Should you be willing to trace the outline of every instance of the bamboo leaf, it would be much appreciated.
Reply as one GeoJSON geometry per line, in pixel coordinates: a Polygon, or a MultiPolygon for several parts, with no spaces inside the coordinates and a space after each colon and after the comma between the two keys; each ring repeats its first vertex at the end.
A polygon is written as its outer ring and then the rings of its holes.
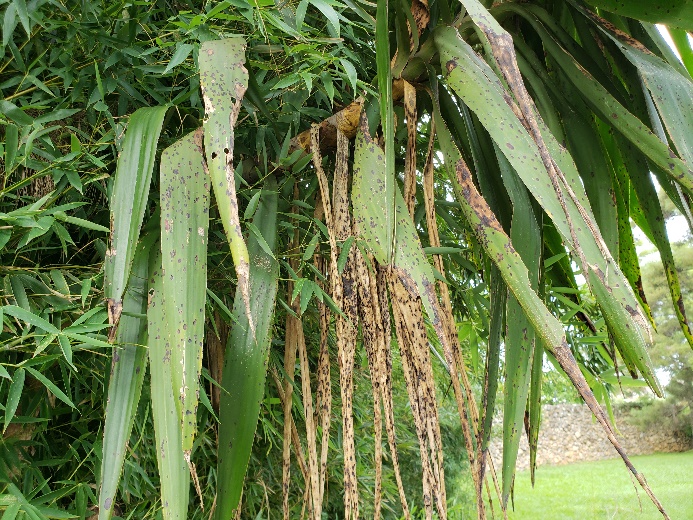
{"type": "Polygon", "coordinates": [[[24,368],[18,368],[13,375],[12,381],[9,388],[7,400],[5,404],[3,433],[4,433],[14,417],[16,411],[23,391],[26,373],[24,368]]]}
{"type": "Polygon", "coordinates": [[[176,395],[171,384],[172,376],[171,369],[172,351],[170,339],[170,328],[167,318],[164,300],[162,257],[161,252],[157,250],[155,254],[151,255],[149,271],[148,336],[152,405],[152,414],[157,448],[156,453],[160,479],[163,520],[186,520],[188,511],[190,474],[182,450],[182,432],[177,416],[176,395]]]}
{"type": "MultiPolygon", "coordinates": [[[[249,261],[248,250],[241,230],[236,189],[235,176],[233,168],[234,129],[241,107],[241,101],[248,87],[248,73],[244,66],[245,60],[245,40],[237,37],[221,40],[203,42],[199,55],[200,80],[206,113],[204,143],[209,172],[222,223],[228,240],[238,279],[248,315],[250,320],[249,287],[249,261]]],[[[251,318],[250,324],[252,330],[253,326],[251,318]]]]}
{"type": "Polygon", "coordinates": [[[13,305],[3,306],[3,312],[8,315],[12,316],[50,334],[60,334],[60,330],[46,320],[21,307],[13,305]]]}
{"type": "Polygon", "coordinates": [[[199,381],[202,364],[202,352],[204,333],[204,312],[206,297],[208,228],[209,224],[209,180],[206,175],[202,151],[202,129],[198,129],[179,140],[162,153],[160,187],[161,209],[161,246],[163,258],[164,282],[164,298],[170,331],[172,384],[177,400],[178,417],[182,428],[182,448],[189,457],[196,431],[199,381]]]}
{"type": "MultiPolygon", "coordinates": [[[[226,349],[222,381],[223,391],[221,395],[219,414],[220,419],[217,476],[219,489],[224,491],[217,496],[216,519],[221,520],[231,518],[239,502],[259,415],[261,399],[264,394],[268,352],[271,336],[271,328],[279,274],[277,260],[266,252],[255,236],[251,235],[248,242],[250,257],[250,307],[255,324],[255,334],[250,328],[242,290],[237,288],[233,309],[233,313],[237,321],[232,330],[226,349]]],[[[254,221],[266,243],[272,251],[276,251],[277,213],[278,196],[275,179],[271,175],[265,184],[254,221]]]]}
{"type": "Polygon", "coordinates": [[[75,410],[75,406],[66,394],[40,372],[35,369],[25,365],[28,372],[39,381],[52,393],[59,399],[63,402],[75,410]]]}
{"type": "Polygon", "coordinates": [[[111,368],[104,430],[103,455],[99,487],[99,520],[111,519],[127,447],[140,397],[146,369],[147,317],[134,317],[134,313],[144,316],[147,310],[147,294],[149,255],[153,239],[157,238],[156,234],[151,234],[138,245],[133,261],[132,272],[123,302],[123,313],[116,337],[111,368]]]}
{"type": "Polygon", "coordinates": [[[105,267],[105,283],[104,290],[108,308],[109,322],[112,326],[109,339],[115,339],[115,333],[122,310],[122,296],[128,281],[148,198],[157,145],[168,106],[139,108],[130,118],[123,142],[118,161],[110,204],[111,212],[111,230],[110,245],[106,252],[105,267]]]}

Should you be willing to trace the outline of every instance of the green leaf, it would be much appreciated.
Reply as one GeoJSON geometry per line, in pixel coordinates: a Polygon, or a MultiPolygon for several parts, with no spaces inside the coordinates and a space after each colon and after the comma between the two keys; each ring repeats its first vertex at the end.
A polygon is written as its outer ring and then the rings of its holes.
{"type": "Polygon", "coordinates": [[[352,88],[354,95],[357,91],[357,73],[356,69],[352,63],[348,59],[341,58],[340,61],[346,73],[352,88]]]}
{"type": "Polygon", "coordinates": [[[25,372],[24,368],[18,368],[13,375],[12,383],[10,385],[7,400],[5,404],[3,433],[6,431],[14,416],[18,406],[24,386],[25,378],[25,372]]]}
{"type": "MultiPolygon", "coordinates": [[[[21,126],[28,126],[32,125],[34,120],[22,110],[12,103],[5,100],[0,100],[0,111],[3,115],[21,126]]],[[[7,11],[11,9],[9,7],[7,11]]]]}
{"type": "Polygon", "coordinates": [[[342,274],[347,262],[351,248],[355,239],[355,236],[351,236],[345,240],[341,248],[340,254],[337,263],[337,268],[340,275],[342,274]]]}
{"type": "Polygon", "coordinates": [[[130,273],[136,247],[147,204],[157,146],[167,107],[163,107],[141,108],[134,112],[130,118],[118,162],[110,204],[111,210],[111,237],[105,260],[104,292],[107,299],[110,324],[116,327],[122,311],[122,298],[130,273]]]}
{"type": "Polygon", "coordinates": [[[557,37],[546,28],[536,17],[520,7],[504,4],[506,9],[511,9],[524,16],[537,32],[545,46],[546,50],[553,58],[566,77],[582,95],[585,102],[599,117],[636,146],[644,154],[673,180],[693,192],[693,169],[683,161],[655,134],[634,115],[630,112],[598,81],[564,49],[557,37]]]}
{"type": "Polygon", "coordinates": [[[59,399],[66,404],[75,410],[76,407],[63,391],[61,390],[53,383],[42,374],[36,370],[26,365],[26,370],[34,377],[38,380],[51,392],[59,399]]]}
{"type": "Polygon", "coordinates": [[[205,170],[202,152],[202,128],[179,140],[162,153],[160,173],[161,241],[164,273],[164,299],[170,328],[172,384],[177,397],[178,416],[182,425],[183,450],[189,454],[192,448],[197,422],[198,391],[202,362],[202,352],[204,333],[204,311],[206,296],[208,232],[209,224],[209,181],[205,170]]]}
{"type": "Polygon", "coordinates": [[[332,6],[324,0],[310,0],[310,4],[311,3],[327,18],[335,34],[336,39],[340,37],[340,29],[339,16],[332,6]]]}
{"type": "MultiPolygon", "coordinates": [[[[652,96],[658,112],[671,139],[680,155],[689,165],[693,164],[693,81],[690,76],[684,76],[662,59],[655,55],[643,46],[623,33],[615,33],[613,28],[601,24],[602,31],[617,45],[629,61],[637,68],[644,83],[652,96]]],[[[693,4],[690,8],[693,17],[693,4]]]]}
{"type": "MultiPolygon", "coordinates": [[[[226,348],[219,413],[220,422],[217,479],[219,488],[225,491],[217,496],[216,520],[225,520],[231,517],[239,502],[260,411],[260,403],[264,394],[268,355],[279,272],[278,264],[274,257],[266,252],[255,235],[250,235],[248,245],[251,260],[250,267],[250,306],[255,326],[255,334],[251,330],[241,290],[237,288],[233,309],[237,323],[233,328],[226,348]]],[[[263,188],[263,192],[254,221],[262,236],[272,251],[276,249],[277,215],[278,196],[274,176],[269,176],[263,188]]]]}
{"type": "Polygon", "coordinates": [[[693,5],[690,1],[672,0],[660,0],[653,2],[646,0],[630,0],[626,2],[619,0],[586,0],[586,3],[598,8],[620,15],[646,21],[653,23],[658,23],[691,31],[693,31],[693,5]]]}
{"type": "Polygon", "coordinates": [[[574,231],[577,242],[573,248],[586,263],[580,266],[594,293],[599,293],[598,303],[604,312],[608,327],[619,325],[618,345],[620,353],[636,366],[657,393],[662,393],[652,368],[646,346],[650,334],[647,319],[629,285],[608,251],[599,233],[576,168],[570,157],[541,123],[542,136],[550,153],[565,177],[567,184],[562,183],[555,187],[562,192],[562,202],[551,181],[540,157],[537,146],[527,131],[517,119],[504,97],[504,89],[491,70],[458,35],[454,29],[440,27],[435,35],[443,67],[448,71],[447,82],[478,117],[502,152],[568,243],[572,243],[574,231]],[[608,298],[608,302],[602,301],[601,297],[608,298]],[[566,220],[566,210],[571,223],[566,220]],[[623,328],[618,320],[624,320],[623,328]],[[610,287],[605,291],[607,280],[610,287]]]}
{"type": "MultiPolygon", "coordinates": [[[[378,246],[382,250],[380,259],[377,251],[373,250],[379,261],[384,264],[392,264],[394,259],[395,221],[395,178],[394,127],[394,111],[392,93],[392,75],[390,61],[388,0],[378,0],[377,4],[376,25],[376,59],[379,101],[381,123],[385,145],[384,162],[384,168],[380,170],[373,170],[369,173],[373,176],[372,183],[382,183],[381,188],[372,195],[380,198],[378,202],[381,206],[380,219],[380,224],[385,230],[384,242],[378,246]]],[[[362,114],[361,131],[365,143],[361,146],[367,145],[369,154],[376,154],[376,148],[382,153],[378,146],[370,136],[367,124],[362,114]]],[[[354,174],[357,172],[355,164],[354,174]]]]}
{"type": "Polygon", "coordinates": [[[18,128],[14,125],[10,124],[5,126],[5,166],[6,172],[12,172],[18,148],[18,128]]]}
{"type": "Polygon", "coordinates": [[[133,317],[133,312],[145,316],[147,309],[147,291],[149,256],[153,241],[158,237],[152,232],[138,246],[133,262],[132,275],[124,296],[123,313],[113,349],[113,356],[106,408],[106,417],[104,427],[103,455],[99,485],[99,520],[107,520],[112,517],[121,473],[146,371],[147,351],[145,347],[147,340],[147,317],[133,317]]]}
{"type": "Polygon", "coordinates": [[[59,334],[61,331],[49,322],[42,318],[20,307],[19,307],[13,305],[3,306],[4,313],[19,319],[48,333],[59,334]]]}
{"type": "Polygon", "coordinates": [[[193,50],[193,45],[184,43],[180,43],[176,45],[176,49],[172,57],[162,75],[169,73],[172,69],[184,62],[193,50]]]}
{"type": "Polygon", "coordinates": [[[14,3],[10,3],[6,9],[4,14],[3,21],[3,48],[7,46],[12,36],[17,23],[17,12],[16,7],[14,3]]]}
{"type": "Polygon", "coordinates": [[[161,488],[161,501],[164,520],[187,520],[190,475],[182,449],[182,431],[177,411],[176,398],[172,385],[170,329],[168,322],[163,297],[163,275],[161,251],[157,250],[152,256],[149,271],[149,288],[150,300],[148,304],[148,346],[152,403],[152,416],[157,448],[156,452],[161,488]]]}
{"type": "Polygon", "coordinates": [[[31,30],[26,2],[25,0],[13,0],[13,3],[16,9],[21,23],[27,35],[27,36],[31,36],[31,30]]]}
{"type": "Polygon", "coordinates": [[[245,67],[245,40],[237,37],[221,40],[203,42],[199,55],[200,80],[207,118],[204,123],[204,148],[219,213],[226,234],[240,287],[249,313],[249,283],[248,279],[249,261],[248,250],[241,230],[233,167],[234,129],[241,106],[241,101],[248,87],[248,73],[245,67]]]}
{"type": "MultiPolygon", "coordinates": [[[[503,469],[502,473],[503,491],[503,499],[507,501],[514,480],[517,457],[525,416],[525,412],[530,388],[532,359],[535,347],[535,333],[517,298],[511,294],[507,302],[505,346],[505,396],[503,420],[503,469]]],[[[519,177],[500,150],[496,146],[496,152],[507,191],[513,205],[513,212],[510,235],[512,243],[528,270],[531,290],[538,291],[542,244],[541,231],[530,196],[519,177]]]]}
{"type": "Polygon", "coordinates": [[[319,232],[314,235],[306,248],[302,257],[303,261],[309,261],[312,257],[319,243],[320,239],[320,234],[319,232]]]}
{"type": "Polygon", "coordinates": [[[90,229],[96,231],[109,233],[109,229],[105,227],[86,220],[80,218],[67,215],[63,212],[56,212],[55,215],[56,219],[68,223],[73,224],[86,229],[90,229]]]}
{"type": "Polygon", "coordinates": [[[246,209],[244,213],[244,220],[248,220],[252,218],[257,208],[258,204],[262,191],[258,190],[251,198],[246,209]]]}

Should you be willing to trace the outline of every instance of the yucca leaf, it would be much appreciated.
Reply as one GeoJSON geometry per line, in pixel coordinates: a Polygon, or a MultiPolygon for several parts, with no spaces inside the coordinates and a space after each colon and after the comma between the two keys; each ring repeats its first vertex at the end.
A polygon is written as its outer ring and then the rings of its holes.
{"type": "Polygon", "coordinates": [[[592,76],[591,72],[582,67],[562,46],[555,35],[544,26],[533,13],[540,10],[535,6],[525,8],[517,5],[503,4],[503,9],[507,9],[522,15],[533,27],[541,39],[545,48],[568,79],[582,95],[584,101],[604,121],[629,140],[643,153],[669,176],[688,190],[693,192],[693,169],[683,161],[643,123],[623,106],[607,89],[592,76]]]}
{"type": "MultiPolygon", "coordinates": [[[[236,183],[233,165],[234,139],[234,129],[241,107],[241,101],[248,87],[248,73],[244,66],[245,60],[245,39],[238,37],[214,41],[207,41],[201,45],[199,57],[200,80],[206,113],[204,143],[209,173],[223,226],[226,234],[247,312],[250,316],[248,271],[249,267],[248,250],[241,230],[236,189],[236,183]]],[[[250,324],[253,329],[252,318],[250,324]]]]}
{"type": "MultiPolygon", "coordinates": [[[[255,325],[255,334],[250,328],[242,291],[237,289],[232,312],[237,320],[231,332],[225,353],[219,414],[220,418],[217,473],[218,490],[215,519],[224,520],[231,518],[239,502],[259,414],[261,401],[264,394],[268,354],[271,337],[271,330],[279,273],[277,260],[265,251],[256,236],[250,235],[248,242],[250,257],[250,307],[255,325]]],[[[263,188],[263,192],[253,221],[271,250],[276,252],[277,214],[277,186],[273,176],[269,176],[263,188]]]]}
{"type": "Polygon", "coordinates": [[[648,318],[650,323],[654,323],[651,311],[646,299],[643,286],[639,262],[630,221],[631,211],[630,212],[631,203],[630,199],[631,185],[626,166],[613,136],[610,132],[606,124],[597,122],[597,125],[608,161],[613,185],[618,217],[619,249],[618,261],[624,275],[628,280],[633,290],[648,318]]]}
{"type": "Polygon", "coordinates": [[[645,344],[649,334],[648,324],[629,286],[605,246],[594,221],[576,168],[567,152],[561,148],[547,129],[541,126],[542,136],[553,159],[565,176],[568,185],[556,186],[563,192],[561,201],[550,180],[535,144],[529,134],[520,123],[505,100],[502,86],[491,70],[458,35],[453,28],[438,28],[434,36],[440,53],[442,66],[448,71],[446,80],[480,120],[505,156],[569,244],[577,240],[573,247],[583,261],[581,266],[589,283],[599,282],[603,290],[608,279],[610,290],[598,292],[614,301],[603,307],[615,312],[615,301],[625,313],[604,316],[610,325],[626,316],[626,327],[620,330],[629,334],[627,339],[619,334],[619,351],[636,365],[653,389],[662,393],[651,366],[645,344]],[[566,220],[566,210],[571,221],[566,220]],[[613,282],[622,279],[622,284],[613,282]],[[593,272],[597,276],[587,276],[593,272]]]}
{"type": "Polygon", "coordinates": [[[156,234],[151,233],[138,244],[133,260],[132,269],[123,303],[123,314],[116,334],[108,393],[104,430],[103,455],[101,466],[99,505],[99,520],[107,520],[111,518],[119,482],[145,375],[147,360],[147,321],[146,317],[149,258],[153,240],[157,239],[156,234]]]}
{"type": "Polygon", "coordinates": [[[148,198],[157,145],[168,106],[139,108],[130,117],[118,161],[111,198],[111,235],[109,248],[106,252],[105,265],[105,285],[104,290],[108,305],[109,323],[113,326],[109,338],[114,340],[116,328],[122,311],[122,297],[128,281],[148,198]]]}
{"type": "Polygon", "coordinates": [[[620,15],[646,21],[653,23],[658,23],[691,31],[693,31],[693,5],[690,1],[672,0],[661,0],[657,2],[653,2],[646,0],[630,0],[626,2],[619,0],[586,0],[587,3],[595,7],[620,15]]]}
{"type": "MultiPolygon", "coordinates": [[[[605,20],[591,16],[602,30],[618,47],[632,64],[637,68],[644,83],[651,94],[668,134],[680,155],[689,165],[693,164],[693,81],[690,76],[685,76],[671,66],[628,35],[619,31],[605,20]]],[[[693,17],[693,5],[690,10],[693,17]]]]}
{"type": "Polygon", "coordinates": [[[630,178],[641,207],[651,230],[655,245],[659,251],[669,288],[674,309],[683,333],[689,343],[693,348],[693,337],[686,314],[681,287],[674,260],[673,252],[668,236],[663,213],[659,203],[656,189],[649,173],[646,169],[635,168],[630,170],[630,178]]]}
{"type": "Polygon", "coordinates": [[[172,376],[171,364],[172,360],[172,347],[170,339],[170,328],[165,308],[163,282],[162,255],[158,249],[151,257],[149,271],[149,298],[147,311],[148,321],[148,351],[149,357],[152,406],[152,414],[156,443],[156,454],[160,479],[163,520],[187,520],[189,496],[190,476],[182,448],[182,433],[176,405],[177,397],[171,384],[172,376]]]}
{"type": "Polygon", "coordinates": [[[501,274],[497,267],[491,262],[490,277],[490,323],[485,372],[485,381],[482,405],[483,419],[479,434],[482,452],[487,451],[490,440],[495,408],[495,404],[499,378],[500,355],[503,331],[506,315],[507,295],[508,291],[501,274]]]}
{"type": "MultiPolygon", "coordinates": [[[[505,401],[504,405],[502,495],[506,502],[514,480],[515,468],[524,419],[531,378],[531,361],[534,354],[535,334],[517,298],[510,295],[507,304],[507,322],[505,338],[505,401]]],[[[531,289],[538,292],[542,245],[541,232],[530,197],[517,174],[498,149],[498,159],[506,186],[513,205],[513,214],[510,235],[510,239],[528,270],[531,289]]]]}
{"type": "Polygon", "coordinates": [[[619,254],[618,218],[614,190],[605,152],[602,147],[598,134],[595,129],[583,115],[571,111],[565,114],[563,118],[568,149],[574,158],[598,226],[602,236],[614,259],[618,262],[619,254]],[[585,153],[586,150],[592,150],[592,153],[585,153]]]}
{"type": "Polygon", "coordinates": [[[535,479],[536,459],[541,419],[541,408],[542,386],[543,371],[544,349],[542,341],[536,338],[532,362],[531,372],[530,393],[527,406],[529,414],[529,429],[527,433],[530,453],[530,477],[533,486],[535,479]]]}
{"type": "Polygon", "coordinates": [[[685,30],[668,27],[667,29],[670,34],[676,48],[679,53],[686,68],[690,76],[693,77],[693,46],[687,33],[685,30]]]}
{"type": "Polygon", "coordinates": [[[395,190],[394,113],[392,91],[392,77],[390,61],[389,28],[389,17],[388,0],[378,0],[377,4],[376,25],[376,57],[380,113],[381,123],[385,145],[383,169],[371,172],[377,177],[373,180],[382,183],[381,197],[380,226],[385,230],[381,245],[383,257],[377,259],[384,264],[391,264],[394,259],[395,229],[396,225],[395,206],[395,190]]]}
{"type": "MultiPolygon", "coordinates": [[[[660,511],[664,511],[642,475],[635,469],[616,438],[606,415],[599,405],[569,348],[561,323],[550,313],[531,286],[527,270],[520,257],[513,247],[511,242],[473,182],[472,174],[453,143],[436,104],[434,104],[434,116],[438,133],[438,138],[448,168],[454,168],[454,173],[450,172],[450,177],[458,200],[465,215],[475,232],[480,243],[489,256],[498,267],[508,287],[517,299],[538,336],[542,339],[547,349],[552,353],[598,421],[612,444],[619,454],[628,468],[660,511]]],[[[618,303],[598,292],[601,286],[597,283],[597,298],[605,299],[609,304],[620,308],[607,308],[604,312],[618,313],[623,310],[618,303]]],[[[589,276],[597,276],[590,269],[589,276]]]]}
{"type": "Polygon", "coordinates": [[[164,298],[170,333],[172,364],[172,387],[177,399],[178,416],[181,423],[183,444],[182,449],[189,455],[193,442],[197,420],[198,392],[202,361],[207,272],[207,254],[209,215],[209,180],[205,171],[202,150],[202,129],[198,129],[179,140],[162,152],[160,174],[161,236],[164,277],[164,298]]]}
{"type": "MultiPolygon", "coordinates": [[[[387,243],[391,235],[382,223],[383,210],[388,202],[387,189],[380,176],[386,166],[383,151],[368,133],[367,119],[362,115],[360,129],[356,137],[352,186],[352,203],[355,224],[378,261],[388,266],[387,243]]],[[[396,248],[392,265],[402,269],[414,282],[428,314],[432,322],[437,323],[440,314],[435,293],[433,269],[422,249],[418,235],[399,190],[395,185],[394,190],[395,199],[396,235],[395,240],[396,248]]]]}

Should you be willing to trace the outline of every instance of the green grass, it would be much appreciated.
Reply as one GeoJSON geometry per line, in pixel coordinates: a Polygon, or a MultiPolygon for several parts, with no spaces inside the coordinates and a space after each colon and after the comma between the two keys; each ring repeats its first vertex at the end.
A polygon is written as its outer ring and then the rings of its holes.
{"type": "MultiPolygon", "coordinates": [[[[537,519],[585,520],[598,519],[636,519],[640,520],[662,518],[639,486],[637,494],[628,472],[620,459],[603,460],[562,466],[543,466],[538,469],[536,487],[532,489],[528,470],[517,474],[515,486],[515,510],[509,512],[509,518],[514,520],[537,519]]],[[[652,489],[672,519],[693,519],[693,451],[683,453],[661,454],[633,457],[634,466],[644,474],[652,489]]]]}

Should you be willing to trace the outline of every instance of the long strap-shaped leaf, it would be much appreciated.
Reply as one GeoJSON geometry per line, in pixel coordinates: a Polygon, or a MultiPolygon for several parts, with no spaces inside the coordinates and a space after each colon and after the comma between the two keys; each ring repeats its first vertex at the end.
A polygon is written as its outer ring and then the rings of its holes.
{"type": "Polygon", "coordinates": [[[110,246],[106,253],[105,266],[105,293],[110,323],[112,327],[109,337],[111,341],[115,338],[115,333],[122,310],[122,296],[127,284],[144,215],[148,198],[157,145],[167,107],[140,108],[132,114],[129,121],[117,165],[111,200],[111,231],[110,246]]]}
{"type": "Polygon", "coordinates": [[[217,496],[216,515],[217,520],[229,520],[239,504],[242,488],[258,420],[261,400],[264,394],[268,352],[271,336],[271,328],[279,274],[277,260],[262,247],[268,247],[273,252],[276,247],[277,204],[278,200],[276,182],[271,175],[265,183],[256,214],[253,221],[261,237],[251,234],[249,239],[250,269],[250,308],[255,322],[255,333],[250,329],[242,289],[237,287],[233,310],[236,321],[227,345],[222,382],[223,389],[220,404],[220,418],[217,478],[219,492],[217,496]]]}
{"type": "MultiPolygon", "coordinates": [[[[507,503],[514,477],[517,457],[524,419],[531,378],[531,361],[533,357],[536,341],[534,331],[517,298],[511,295],[508,299],[507,310],[507,323],[505,339],[505,396],[503,438],[503,501],[507,503]]],[[[530,197],[520,179],[499,150],[497,150],[498,159],[506,186],[513,205],[513,213],[510,236],[512,242],[528,270],[531,287],[534,291],[538,291],[541,259],[541,232],[530,197]]]]}
{"type": "Polygon", "coordinates": [[[385,144],[385,168],[374,173],[383,184],[384,188],[385,203],[380,212],[384,234],[384,238],[382,246],[387,260],[380,263],[392,263],[396,238],[395,199],[395,192],[396,188],[395,179],[394,122],[394,113],[392,93],[392,76],[390,60],[390,53],[388,0],[378,0],[377,4],[376,27],[376,58],[381,122],[385,144]]]}
{"type": "Polygon", "coordinates": [[[435,37],[443,65],[448,71],[447,81],[480,120],[528,188],[578,255],[589,284],[601,286],[592,290],[606,296],[609,302],[600,301],[609,328],[613,332],[622,355],[632,361],[655,391],[662,392],[652,370],[644,339],[650,335],[647,322],[632,291],[602,240],[586,200],[574,163],[544,126],[540,128],[551,157],[565,174],[565,179],[556,184],[550,179],[534,140],[518,120],[505,92],[491,70],[457,34],[454,29],[442,28],[436,31],[435,37]],[[605,288],[609,280],[609,290],[605,288]],[[572,192],[568,198],[564,195],[572,192]]]}
{"type": "Polygon", "coordinates": [[[146,344],[147,338],[147,321],[145,317],[147,306],[147,285],[150,249],[157,234],[150,234],[138,246],[134,257],[131,276],[125,295],[123,305],[124,314],[116,335],[108,393],[104,431],[103,456],[101,467],[99,506],[99,520],[107,520],[111,518],[128,442],[139,400],[146,370],[147,354],[146,344]]]}
{"type": "Polygon", "coordinates": [[[556,63],[570,81],[582,94],[585,102],[606,122],[628,139],[671,178],[689,191],[693,191],[693,167],[683,161],[639,119],[631,113],[600,83],[565,50],[556,36],[544,24],[544,18],[551,18],[548,14],[537,6],[522,6],[505,2],[497,11],[507,10],[519,14],[525,18],[541,38],[546,50],[554,59],[556,63]]]}
{"type": "MultiPolygon", "coordinates": [[[[435,289],[433,270],[424,253],[415,227],[408,212],[403,197],[395,186],[396,245],[393,264],[389,264],[392,288],[405,289],[413,300],[420,298],[444,350],[446,361],[451,367],[456,367],[456,360],[435,289]]],[[[387,195],[385,185],[378,180],[378,172],[384,170],[385,162],[382,150],[369,134],[366,115],[362,112],[360,128],[356,138],[352,187],[352,202],[355,224],[380,262],[388,266],[384,245],[387,235],[379,222],[387,195]]],[[[467,411],[458,375],[453,372],[452,383],[458,411],[463,429],[467,424],[467,411]]],[[[480,472],[472,449],[468,453],[477,489],[481,489],[480,482],[480,472]]],[[[411,303],[403,299],[403,290],[399,292],[399,302],[403,316],[408,312],[417,312],[415,308],[408,309],[411,303]]],[[[442,510],[446,507],[441,498],[445,493],[438,489],[437,503],[442,510]]],[[[414,328],[417,322],[412,320],[407,326],[414,328]]],[[[419,331],[411,331],[413,336],[419,331]]],[[[406,332],[406,327],[399,332],[406,332]]]]}
{"type": "Polygon", "coordinates": [[[586,10],[582,10],[619,48],[625,56],[638,70],[644,83],[651,94],[668,134],[680,155],[689,166],[693,163],[693,81],[690,76],[682,74],[662,59],[651,52],[640,43],[628,35],[619,30],[607,21],[586,10]]]}
{"type": "Polygon", "coordinates": [[[690,31],[693,31],[693,5],[690,1],[672,0],[659,0],[655,3],[648,0],[631,0],[627,1],[617,0],[586,0],[587,3],[598,8],[624,16],[647,21],[654,23],[661,23],[669,26],[676,27],[690,31]]]}
{"type": "Polygon", "coordinates": [[[164,274],[164,298],[170,331],[172,366],[172,387],[176,396],[178,415],[182,430],[182,449],[189,458],[195,434],[204,331],[204,311],[206,296],[208,227],[209,223],[209,181],[204,170],[204,162],[202,152],[202,129],[198,129],[179,140],[162,153],[160,174],[161,224],[161,244],[164,274]]]}
{"type": "Polygon", "coordinates": [[[234,139],[234,129],[241,107],[241,101],[248,87],[248,73],[244,66],[245,60],[245,41],[242,37],[206,42],[201,46],[199,55],[200,81],[205,106],[206,118],[204,125],[205,131],[205,151],[210,174],[219,212],[228,241],[242,295],[250,322],[251,331],[254,327],[250,312],[249,293],[249,253],[241,231],[233,163],[234,139]]]}
{"type": "Polygon", "coordinates": [[[161,252],[157,251],[151,258],[149,279],[148,325],[149,331],[148,338],[152,408],[152,414],[156,443],[156,453],[159,472],[163,520],[187,520],[189,498],[190,476],[181,446],[182,442],[182,433],[177,415],[176,398],[171,383],[172,346],[170,339],[170,329],[164,303],[163,273],[161,252]]]}
{"type": "Polygon", "coordinates": [[[509,289],[517,299],[538,336],[542,339],[546,348],[553,354],[576,388],[604,430],[612,444],[653,502],[667,519],[663,508],[648,486],[642,474],[637,471],[623,450],[613,431],[606,415],[599,405],[569,348],[562,325],[550,312],[532,288],[526,267],[494,215],[474,184],[472,174],[452,141],[449,131],[436,108],[435,117],[439,142],[445,157],[445,163],[450,170],[450,178],[465,216],[474,230],[481,245],[499,269],[509,289]]]}

